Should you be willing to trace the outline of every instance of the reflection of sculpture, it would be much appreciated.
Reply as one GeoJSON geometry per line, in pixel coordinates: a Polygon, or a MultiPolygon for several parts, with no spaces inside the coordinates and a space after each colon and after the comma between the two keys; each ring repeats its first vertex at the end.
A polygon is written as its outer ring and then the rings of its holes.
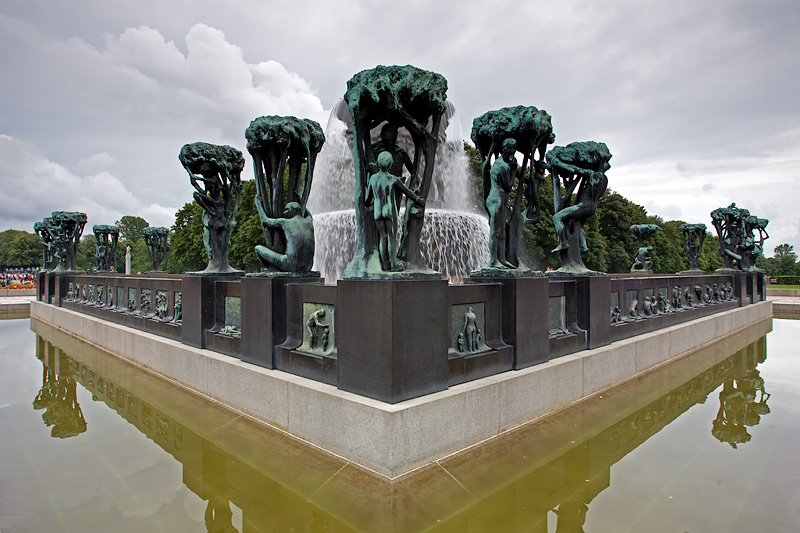
{"type": "Polygon", "coordinates": [[[97,270],[103,272],[113,271],[115,264],[115,257],[119,236],[119,228],[114,225],[94,225],[92,229],[96,239],[96,250],[95,255],[97,262],[97,270]]]}
{"type": "Polygon", "coordinates": [[[572,143],[565,147],[555,147],[547,153],[547,165],[551,172],[553,181],[555,214],[553,220],[559,239],[559,246],[552,251],[560,253],[562,266],[557,272],[575,274],[585,274],[590,272],[583,263],[581,255],[588,251],[583,225],[596,211],[598,201],[607,188],[608,181],[605,173],[610,167],[609,161],[612,156],[605,144],[592,141],[572,143]],[[561,194],[562,183],[566,193],[561,194]],[[575,196],[573,205],[573,192],[575,196]]]}
{"type": "MultiPolygon", "coordinates": [[[[369,180],[368,166],[374,159],[370,134],[372,128],[384,122],[408,131],[414,143],[413,169],[407,187],[418,192],[420,199],[426,200],[431,187],[439,138],[438,132],[445,110],[447,82],[441,75],[411,66],[379,66],[359,73],[348,82],[344,98],[353,121],[353,149],[355,173],[355,199],[356,239],[354,256],[344,273],[344,278],[392,277],[383,268],[380,259],[378,229],[374,223],[365,202],[369,180]]],[[[410,198],[406,205],[402,236],[397,256],[406,266],[406,277],[410,271],[419,274],[434,275],[425,264],[420,247],[420,240],[424,218],[424,207],[418,207],[410,198]]]]}
{"type": "Polygon", "coordinates": [[[179,155],[179,159],[189,175],[191,183],[195,190],[193,197],[203,209],[204,242],[209,262],[207,268],[202,272],[211,274],[230,273],[238,273],[228,264],[228,254],[230,247],[230,236],[236,225],[236,219],[242,188],[240,175],[244,165],[244,159],[240,151],[228,146],[220,146],[207,143],[198,142],[184,145],[179,155]]]}
{"type": "Polygon", "coordinates": [[[77,400],[76,381],[70,377],[60,377],[52,370],[45,368],[43,370],[43,384],[33,403],[34,409],[45,409],[42,418],[45,424],[52,427],[51,434],[52,438],[67,438],[76,436],[86,431],[87,425],[77,400]]]}
{"type": "Polygon", "coordinates": [[[698,261],[702,251],[703,244],[707,231],[706,224],[681,224],[680,229],[682,237],[684,250],[689,260],[690,266],[688,271],[695,272],[700,272],[698,261]]]}
{"type": "Polygon", "coordinates": [[[142,235],[148,250],[148,254],[153,267],[153,272],[161,272],[161,264],[166,255],[169,250],[168,241],[169,230],[164,227],[147,227],[142,230],[142,235]]]}
{"type": "Polygon", "coordinates": [[[257,192],[255,200],[267,246],[256,246],[256,252],[261,262],[271,271],[296,272],[307,272],[311,270],[314,252],[313,223],[306,205],[310,193],[316,159],[325,141],[324,135],[318,123],[311,120],[277,116],[263,116],[253,120],[245,132],[247,148],[253,159],[257,192]],[[286,216],[290,204],[296,205],[296,215],[286,216]],[[285,172],[288,171],[288,180],[285,184],[285,172]],[[300,176],[305,165],[305,177],[300,176]]]}
{"type": "Polygon", "coordinates": [[[284,244],[285,253],[280,253],[265,246],[257,245],[255,251],[260,262],[266,267],[283,272],[309,272],[313,265],[315,243],[314,236],[313,220],[310,212],[306,209],[305,216],[301,216],[301,206],[294,202],[289,202],[285,207],[282,218],[275,219],[265,216],[261,218],[263,228],[279,228],[282,232],[281,240],[284,244]]]}
{"type": "Polygon", "coordinates": [[[477,323],[477,317],[470,305],[464,315],[464,323],[463,330],[465,349],[466,352],[476,352],[479,348],[479,344],[480,330],[477,323]]]}
{"type": "Polygon", "coordinates": [[[659,226],[652,224],[637,224],[630,226],[630,229],[638,239],[639,243],[639,247],[636,254],[634,263],[631,268],[631,272],[647,272],[652,273],[653,262],[652,257],[653,246],[645,246],[645,242],[654,235],[659,228],[659,226]]]}
{"type": "Polygon", "coordinates": [[[50,230],[55,246],[55,253],[57,264],[55,270],[60,271],[70,270],[71,271],[77,270],[76,262],[77,248],[85,225],[87,221],[86,213],[57,211],[52,213],[50,218],[51,222],[50,230]]]}
{"type": "Polygon", "coordinates": [[[385,151],[379,154],[377,163],[379,171],[371,176],[368,183],[364,202],[366,206],[373,205],[372,214],[379,234],[379,253],[382,270],[387,271],[404,270],[406,265],[402,262],[397,261],[395,240],[398,227],[398,215],[395,200],[396,189],[410,198],[420,207],[425,207],[425,201],[405,185],[400,177],[391,174],[387,171],[392,167],[393,159],[389,152],[385,151]]]}
{"type": "Polygon", "coordinates": [[[34,230],[39,236],[43,244],[43,259],[42,268],[45,270],[51,270],[55,268],[56,264],[56,245],[54,241],[54,237],[51,232],[52,219],[48,217],[39,222],[34,223],[34,230]]]}
{"type": "Polygon", "coordinates": [[[311,314],[305,324],[306,328],[309,333],[310,345],[310,349],[325,351],[328,345],[330,324],[325,322],[326,316],[326,311],[324,308],[316,311],[311,314]]]}
{"type": "Polygon", "coordinates": [[[519,259],[519,249],[523,227],[526,222],[538,222],[541,217],[538,194],[539,183],[544,180],[544,157],[547,145],[555,141],[550,114],[531,106],[515,106],[487,112],[473,121],[471,137],[481,155],[483,186],[485,205],[490,217],[490,256],[487,268],[518,268],[522,266],[519,259]],[[516,151],[522,152],[523,162],[518,170],[515,156],[516,151]],[[527,206],[523,213],[522,198],[527,198],[527,206]],[[513,205],[507,205],[513,191],[513,205]],[[529,174],[524,175],[530,163],[529,174]]]}

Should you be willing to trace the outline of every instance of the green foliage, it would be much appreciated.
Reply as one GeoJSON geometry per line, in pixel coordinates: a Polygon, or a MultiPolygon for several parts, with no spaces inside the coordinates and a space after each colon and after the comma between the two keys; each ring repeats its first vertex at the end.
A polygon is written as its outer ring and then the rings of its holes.
{"type": "Polygon", "coordinates": [[[95,237],[92,233],[87,235],[84,235],[78,244],[76,258],[76,266],[78,270],[83,271],[89,270],[96,267],[96,246],[97,242],[95,237]]]}
{"type": "Polygon", "coordinates": [[[794,256],[795,260],[797,258],[797,254],[793,251],[793,245],[784,243],[775,247],[774,250],[775,257],[794,256]]]}
{"type": "Polygon", "coordinates": [[[137,216],[125,215],[114,224],[120,228],[120,241],[128,241],[128,244],[138,241],[142,236],[142,231],[145,227],[149,227],[149,223],[141,217],[137,216]]]}
{"type": "MultiPolygon", "coordinates": [[[[177,212],[175,224],[171,228],[170,251],[161,268],[171,273],[179,273],[203,270],[209,264],[203,241],[202,208],[195,202],[188,202],[177,212]]],[[[255,245],[264,244],[264,238],[258,213],[255,205],[256,185],[255,180],[243,181],[243,187],[236,227],[231,236],[231,247],[229,253],[229,263],[234,268],[251,272],[259,271],[261,266],[254,252],[255,245]]]]}
{"type": "Polygon", "coordinates": [[[37,267],[41,266],[42,260],[43,246],[40,239],[36,234],[21,230],[8,229],[0,233],[0,266],[5,267],[37,267]]]}
{"type": "MultiPolygon", "coordinates": [[[[255,179],[243,182],[243,190],[237,220],[237,225],[231,237],[231,247],[229,253],[229,262],[233,268],[251,272],[257,272],[262,268],[254,251],[256,245],[263,245],[265,241],[260,220],[255,203],[256,187],[255,179]]],[[[288,177],[287,171],[284,178],[288,177]]]]}
{"type": "Polygon", "coordinates": [[[179,273],[203,270],[207,264],[207,256],[203,242],[203,225],[202,221],[203,209],[195,202],[188,202],[176,214],[176,220],[171,229],[172,233],[170,243],[171,251],[169,255],[174,255],[175,262],[168,261],[165,267],[171,268],[176,266],[179,273]]]}
{"type": "Polygon", "coordinates": [[[775,277],[777,284],[784,285],[788,285],[793,286],[800,285],[800,276],[796,275],[791,276],[779,276],[775,277]]]}

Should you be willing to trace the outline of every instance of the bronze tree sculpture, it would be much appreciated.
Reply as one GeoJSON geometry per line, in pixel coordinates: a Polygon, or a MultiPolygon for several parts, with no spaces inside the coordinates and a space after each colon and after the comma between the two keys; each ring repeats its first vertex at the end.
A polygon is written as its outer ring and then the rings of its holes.
{"type": "Polygon", "coordinates": [[[209,262],[202,274],[243,274],[231,267],[228,261],[228,255],[230,248],[230,236],[236,225],[236,216],[242,191],[241,176],[244,165],[244,159],[240,151],[227,145],[217,145],[201,142],[183,145],[178,158],[190,177],[190,181],[195,190],[193,197],[203,209],[204,243],[209,262]]]}

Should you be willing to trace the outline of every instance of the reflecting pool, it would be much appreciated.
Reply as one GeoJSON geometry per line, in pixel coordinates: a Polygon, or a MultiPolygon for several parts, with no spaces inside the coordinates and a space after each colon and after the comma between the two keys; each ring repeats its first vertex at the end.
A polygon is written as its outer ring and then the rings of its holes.
{"type": "Polygon", "coordinates": [[[391,482],[191,394],[35,320],[3,320],[0,329],[0,532],[111,532],[420,531],[646,532],[794,531],[800,521],[800,463],[795,444],[800,441],[800,362],[797,357],[800,320],[767,321],[571,408],[391,482]]]}

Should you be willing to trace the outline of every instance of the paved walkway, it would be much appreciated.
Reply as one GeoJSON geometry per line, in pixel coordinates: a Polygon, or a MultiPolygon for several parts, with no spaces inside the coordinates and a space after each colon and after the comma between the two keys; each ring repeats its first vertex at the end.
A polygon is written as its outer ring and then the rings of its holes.
{"type": "Polygon", "coordinates": [[[0,297],[0,313],[6,312],[29,311],[31,301],[35,300],[36,296],[11,296],[7,297],[0,297]]]}
{"type": "Polygon", "coordinates": [[[796,312],[800,313],[800,297],[780,296],[768,296],[769,301],[773,302],[773,310],[776,312],[796,312]]]}

